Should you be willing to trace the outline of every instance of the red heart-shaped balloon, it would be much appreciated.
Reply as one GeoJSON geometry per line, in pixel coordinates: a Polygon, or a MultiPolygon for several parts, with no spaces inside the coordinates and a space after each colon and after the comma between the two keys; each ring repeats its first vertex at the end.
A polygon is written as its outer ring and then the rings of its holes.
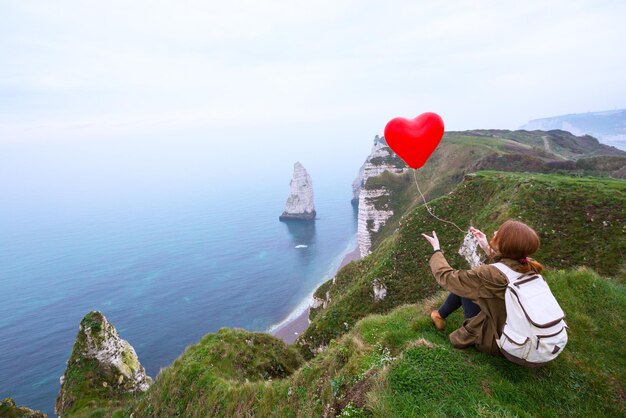
{"type": "Polygon", "coordinates": [[[415,169],[422,167],[435,149],[443,136],[444,132],[444,124],[442,118],[435,113],[429,112],[420,115],[413,119],[409,119],[398,117],[393,119],[387,123],[384,132],[384,136],[390,148],[411,167],[415,169]]]}

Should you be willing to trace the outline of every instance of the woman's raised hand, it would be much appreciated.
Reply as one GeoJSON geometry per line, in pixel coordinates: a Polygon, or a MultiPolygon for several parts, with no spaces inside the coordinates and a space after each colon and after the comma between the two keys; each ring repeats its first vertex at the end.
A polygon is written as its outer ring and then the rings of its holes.
{"type": "Polygon", "coordinates": [[[489,245],[486,235],[481,231],[473,227],[470,227],[470,231],[477,240],[480,246],[485,252],[485,253],[489,255],[492,251],[490,246],[489,245]]]}
{"type": "Polygon", "coordinates": [[[440,246],[439,241],[437,235],[435,231],[432,232],[433,236],[432,237],[422,233],[422,235],[432,246],[434,251],[440,250],[440,246]]]}

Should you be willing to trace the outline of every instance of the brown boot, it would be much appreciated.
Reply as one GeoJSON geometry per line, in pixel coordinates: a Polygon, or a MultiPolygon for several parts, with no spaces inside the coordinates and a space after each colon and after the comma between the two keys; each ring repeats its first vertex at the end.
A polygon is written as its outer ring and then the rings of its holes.
{"type": "Polygon", "coordinates": [[[446,320],[443,318],[441,316],[437,310],[433,310],[430,315],[433,323],[436,329],[440,330],[444,329],[446,324],[446,320]]]}

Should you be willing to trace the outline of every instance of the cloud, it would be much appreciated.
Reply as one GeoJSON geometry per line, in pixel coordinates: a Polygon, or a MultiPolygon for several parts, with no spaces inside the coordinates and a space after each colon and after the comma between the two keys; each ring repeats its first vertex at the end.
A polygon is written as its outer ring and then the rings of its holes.
{"type": "Polygon", "coordinates": [[[289,124],[349,124],[355,132],[378,133],[387,118],[433,110],[442,113],[452,129],[484,127],[517,127],[529,119],[547,115],[625,106],[626,83],[622,76],[626,62],[626,52],[621,44],[626,34],[622,23],[626,7],[620,3],[599,4],[591,1],[522,2],[442,2],[286,1],[160,1],[125,2],[37,1],[8,1],[0,18],[0,51],[4,64],[0,69],[0,141],[23,141],[41,139],[108,137],[175,132],[196,133],[245,124],[277,128],[289,124]]]}

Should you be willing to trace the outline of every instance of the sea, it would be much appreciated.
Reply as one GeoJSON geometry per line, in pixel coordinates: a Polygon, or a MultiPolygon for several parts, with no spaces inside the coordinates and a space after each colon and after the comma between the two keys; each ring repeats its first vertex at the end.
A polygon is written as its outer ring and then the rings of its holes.
{"type": "Polygon", "coordinates": [[[318,217],[313,223],[286,223],[278,221],[287,197],[295,158],[269,158],[269,154],[245,159],[214,153],[208,145],[163,143],[107,144],[20,146],[4,148],[0,170],[1,204],[0,215],[0,399],[11,396],[17,403],[52,415],[62,376],[82,317],[91,310],[100,310],[134,348],[147,373],[153,378],[204,335],[228,326],[266,333],[303,310],[315,288],[332,277],[342,258],[356,246],[357,213],[351,203],[351,184],[370,146],[367,140],[356,157],[347,158],[304,155],[300,160],[312,176],[318,217]]]}

